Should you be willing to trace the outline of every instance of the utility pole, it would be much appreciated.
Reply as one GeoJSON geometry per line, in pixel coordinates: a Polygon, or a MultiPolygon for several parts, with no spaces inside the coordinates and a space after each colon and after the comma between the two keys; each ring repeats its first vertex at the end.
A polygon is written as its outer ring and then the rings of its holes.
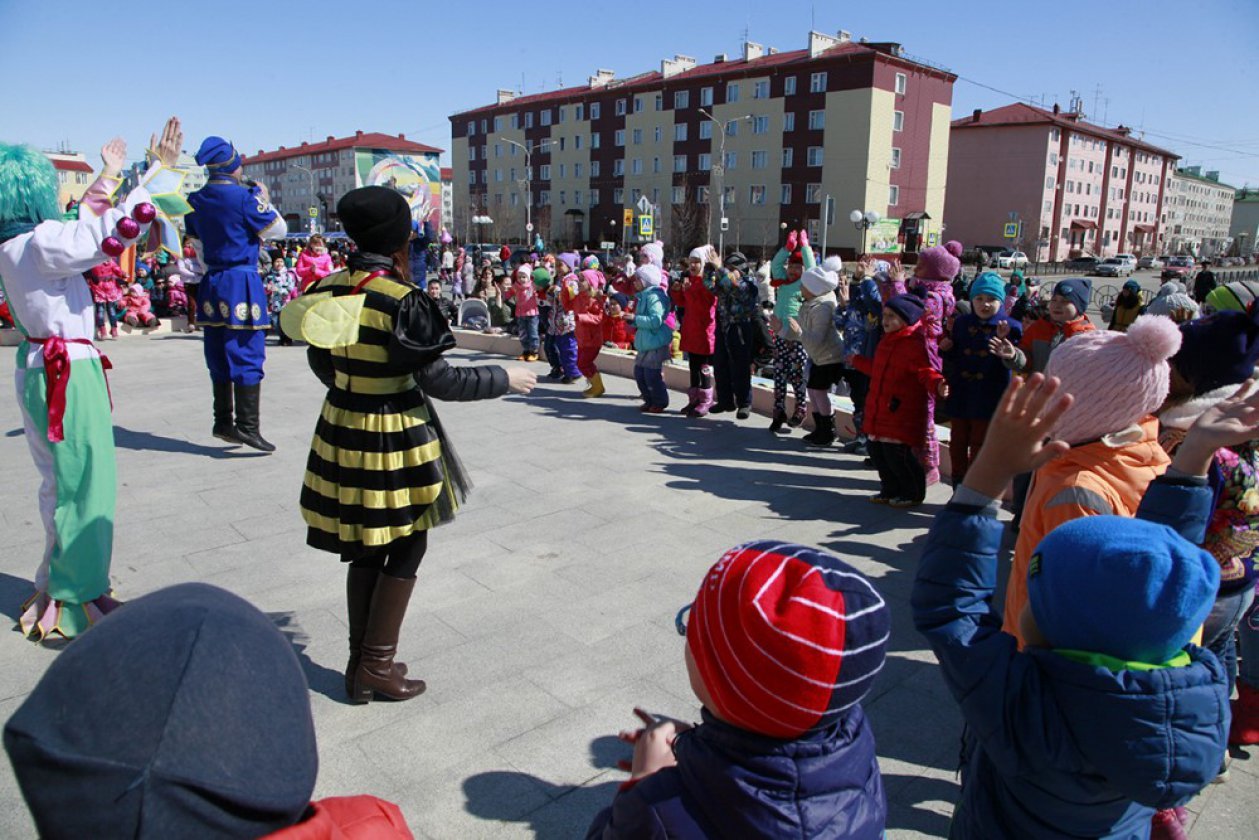
{"type": "Polygon", "coordinates": [[[504,137],[504,141],[523,150],[525,157],[525,176],[526,208],[526,233],[523,242],[526,247],[530,246],[532,238],[533,226],[531,218],[531,212],[533,200],[532,185],[533,175],[531,161],[531,156],[534,151],[544,151],[550,141],[543,141],[537,144],[531,144],[527,145],[504,137]]]}
{"type": "MultiPolygon", "coordinates": [[[[727,132],[725,123],[716,119],[709,111],[702,108],[697,110],[717,127],[721,134],[719,146],[719,161],[711,167],[711,174],[720,178],[719,216],[718,231],[718,253],[724,256],[724,233],[728,223],[725,212],[724,155],[724,148],[727,136],[727,132]]],[[[749,114],[736,119],[741,120],[752,120],[749,114]]]]}

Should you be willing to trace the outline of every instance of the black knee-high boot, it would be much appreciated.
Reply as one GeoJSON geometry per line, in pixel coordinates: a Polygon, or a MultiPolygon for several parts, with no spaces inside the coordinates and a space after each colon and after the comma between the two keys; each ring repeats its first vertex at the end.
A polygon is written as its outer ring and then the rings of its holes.
{"type": "Polygon", "coordinates": [[[236,384],[235,388],[236,408],[236,431],[240,442],[257,450],[269,453],[275,451],[275,446],[260,435],[260,385],[244,385],[236,384]]]}

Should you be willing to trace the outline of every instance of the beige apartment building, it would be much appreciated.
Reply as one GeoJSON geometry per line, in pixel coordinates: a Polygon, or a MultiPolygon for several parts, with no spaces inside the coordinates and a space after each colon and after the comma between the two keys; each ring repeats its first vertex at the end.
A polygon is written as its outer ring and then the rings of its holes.
{"type": "Polygon", "coordinates": [[[806,49],[783,52],[748,41],[739,57],[720,55],[706,65],[684,55],[661,61],[660,69],[624,78],[602,69],[582,85],[525,97],[499,90],[496,103],[451,116],[455,234],[468,240],[522,241],[536,233],[549,243],[570,246],[660,238],[677,251],[708,240],[758,255],[776,246],[784,227],[805,227],[816,244],[852,254],[863,246],[886,253],[913,252],[937,241],[945,195],[953,74],[906,54],[899,44],[858,42],[843,32],[835,36],[810,32],[806,49]],[[848,217],[852,210],[873,211],[883,218],[877,238],[855,227],[848,217]],[[643,215],[649,216],[653,233],[643,236],[643,215]],[[493,226],[472,223],[489,217],[493,226]]]}
{"type": "Polygon", "coordinates": [[[1203,172],[1199,165],[1179,169],[1169,178],[1166,225],[1168,233],[1168,252],[1175,254],[1191,254],[1199,258],[1210,258],[1227,254],[1232,244],[1230,228],[1236,191],[1234,187],[1220,183],[1218,171],[1203,172]]]}

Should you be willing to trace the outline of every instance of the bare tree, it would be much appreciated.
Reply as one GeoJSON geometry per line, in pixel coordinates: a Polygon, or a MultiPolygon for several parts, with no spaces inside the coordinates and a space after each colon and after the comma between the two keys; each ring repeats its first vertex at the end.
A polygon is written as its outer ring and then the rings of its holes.
{"type": "Polygon", "coordinates": [[[671,205],[669,216],[670,241],[680,253],[687,254],[695,248],[707,243],[710,218],[710,206],[698,203],[695,186],[688,177],[683,180],[686,201],[671,205]]]}

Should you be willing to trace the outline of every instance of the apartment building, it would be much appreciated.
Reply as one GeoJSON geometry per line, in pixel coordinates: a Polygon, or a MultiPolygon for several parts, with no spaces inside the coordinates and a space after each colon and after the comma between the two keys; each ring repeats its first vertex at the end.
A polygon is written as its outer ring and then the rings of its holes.
{"type": "Polygon", "coordinates": [[[461,236],[521,241],[535,229],[545,240],[564,244],[639,241],[638,230],[626,231],[627,214],[645,199],[654,221],[654,234],[679,250],[720,236],[724,193],[725,243],[757,255],[778,243],[784,226],[808,228],[815,243],[854,253],[863,235],[847,218],[851,210],[873,211],[893,223],[884,250],[917,250],[935,241],[944,203],[954,74],[906,54],[899,44],[857,42],[844,32],[834,36],[810,32],[806,49],[783,52],[747,41],[739,58],[720,55],[707,65],[683,55],[662,61],[659,69],[624,78],[602,69],[582,85],[525,97],[499,90],[497,102],[451,116],[455,230],[461,236]],[[491,217],[494,230],[471,230],[473,216],[491,217]],[[826,219],[827,197],[835,212],[826,219]]]}
{"type": "Polygon", "coordinates": [[[1232,243],[1230,231],[1236,188],[1220,183],[1218,171],[1203,172],[1200,166],[1178,168],[1169,180],[1169,195],[1167,205],[1167,251],[1176,254],[1191,254],[1199,258],[1210,258],[1227,254],[1232,243]]]}
{"type": "Polygon", "coordinates": [[[58,205],[64,209],[72,202],[80,201],[90,185],[96,180],[96,175],[91,165],[83,153],[63,151],[45,151],[44,153],[52,163],[56,172],[58,184],[58,205]]]}
{"type": "Polygon", "coordinates": [[[987,111],[978,110],[952,123],[948,172],[949,189],[944,218],[948,238],[961,240],[967,246],[1007,243],[1039,261],[1061,261],[1080,254],[1159,253],[1167,239],[1164,218],[1169,182],[1179,156],[1136,138],[1128,127],[1105,128],[1086,121],[1079,109],[1063,112],[1057,104],[1050,110],[1018,103],[987,111]],[[1006,239],[1003,234],[1011,223],[1016,236],[1006,239]]]}
{"type": "Polygon", "coordinates": [[[339,138],[328,136],[325,141],[314,143],[302,142],[297,146],[259,152],[243,159],[245,178],[266,184],[274,204],[286,220],[291,231],[333,231],[341,229],[335,207],[341,196],[350,190],[367,185],[385,185],[400,189],[411,203],[414,215],[438,226],[441,222],[441,178],[439,162],[442,149],[407,139],[404,134],[393,135],[359,131],[351,136],[339,138]]]}
{"type": "Polygon", "coordinates": [[[1259,189],[1251,187],[1244,187],[1235,192],[1229,234],[1235,244],[1234,255],[1245,256],[1259,253],[1259,189]]]}

